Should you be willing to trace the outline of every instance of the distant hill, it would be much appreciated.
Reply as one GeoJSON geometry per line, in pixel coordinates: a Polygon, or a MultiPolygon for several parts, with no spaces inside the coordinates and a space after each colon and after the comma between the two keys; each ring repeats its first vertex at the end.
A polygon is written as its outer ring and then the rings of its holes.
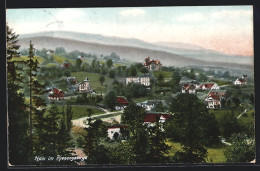
{"type": "Polygon", "coordinates": [[[148,43],[141,40],[135,39],[131,39],[115,37],[104,36],[96,34],[89,34],[73,32],[61,31],[56,31],[52,32],[44,32],[32,34],[22,35],[19,36],[19,43],[23,49],[28,47],[29,40],[32,40],[35,45],[35,47],[39,49],[43,48],[54,49],[57,47],[64,47],[68,51],[78,50],[90,53],[100,54],[107,55],[112,52],[116,52],[121,58],[131,60],[129,61],[143,62],[144,58],[148,56],[152,58],[161,60],[163,65],[184,66],[190,65],[231,67],[252,69],[253,63],[253,57],[241,56],[237,56],[227,55],[216,51],[210,50],[194,45],[178,42],[171,43],[167,42],[148,43]]]}

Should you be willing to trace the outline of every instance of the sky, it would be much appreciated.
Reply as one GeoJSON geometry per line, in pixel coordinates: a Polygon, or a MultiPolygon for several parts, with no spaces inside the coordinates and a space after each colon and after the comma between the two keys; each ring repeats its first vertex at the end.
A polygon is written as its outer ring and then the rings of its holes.
{"type": "Polygon", "coordinates": [[[114,8],[54,8],[20,9],[7,9],[6,14],[6,19],[10,27],[18,34],[26,34],[39,32],[60,30],[65,31],[72,31],[84,33],[88,33],[127,38],[136,38],[150,43],[157,42],[182,42],[200,46],[206,48],[216,50],[228,54],[253,56],[253,6],[186,6],[168,7],[136,7],[114,8]]]}

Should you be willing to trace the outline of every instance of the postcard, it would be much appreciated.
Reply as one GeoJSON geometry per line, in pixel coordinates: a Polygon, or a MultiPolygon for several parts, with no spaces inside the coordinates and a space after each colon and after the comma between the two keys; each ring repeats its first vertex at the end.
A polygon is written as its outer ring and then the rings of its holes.
{"type": "Polygon", "coordinates": [[[176,6],[154,7],[115,7],[93,8],[23,8],[6,10],[6,28],[8,108],[8,163],[10,167],[23,166],[34,167],[51,166],[114,166],[194,164],[229,164],[254,163],[256,159],[255,140],[254,44],[253,19],[253,6],[245,5],[237,6],[176,6]]]}

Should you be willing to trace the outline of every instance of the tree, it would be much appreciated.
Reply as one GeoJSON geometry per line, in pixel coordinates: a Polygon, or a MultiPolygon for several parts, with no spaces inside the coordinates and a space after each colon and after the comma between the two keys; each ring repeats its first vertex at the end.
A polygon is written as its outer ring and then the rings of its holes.
{"type": "Polygon", "coordinates": [[[58,154],[58,145],[57,140],[58,142],[57,136],[59,131],[59,127],[58,124],[59,118],[58,116],[59,112],[57,106],[54,101],[50,103],[52,104],[48,110],[48,114],[45,118],[45,121],[44,134],[42,138],[44,139],[44,144],[43,155],[46,156],[57,156],[58,154]]]}
{"type": "Polygon", "coordinates": [[[191,71],[189,73],[189,78],[193,79],[197,78],[196,77],[195,73],[193,69],[191,69],[191,71]]]}
{"type": "Polygon", "coordinates": [[[205,144],[203,133],[206,128],[204,126],[205,118],[208,114],[207,110],[204,104],[198,99],[196,95],[190,94],[180,94],[173,98],[170,107],[170,112],[174,112],[174,118],[170,121],[178,127],[180,132],[179,139],[181,144],[182,150],[175,153],[175,162],[192,163],[199,163],[204,162],[207,155],[207,149],[205,148],[205,144]]]}
{"type": "Polygon", "coordinates": [[[39,65],[38,61],[35,57],[34,54],[35,50],[30,40],[29,50],[29,54],[28,59],[26,62],[26,72],[29,78],[27,85],[28,85],[29,89],[29,130],[30,146],[33,148],[29,151],[32,156],[35,155],[42,155],[44,152],[43,148],[46,148],[45,144],[45,140],[43,134],[44,130],[46,129],[47,125],[44,125],[45,121],[45,119],[43,116],[45,112],[46,103],[45,103],[44,99],[41,98],[41,95],[43,95],[44,86],[39,79],[38,75],[39,71],[39,65]]]}
{"type": "Polygon", "coordinates": [[[103,86],[104,80],[105,82],[105,78],[102,74],[102,76],[100,76],[99,80],[102,86],[103,86]]]}
{"type": "Polygon", "coordinates": [[[154,127],[147,128],[149,129],[149,141],[150,145],[149,154],[149,162],[154,163],[164,163],[168,161],[169,160],[167,156],[166,156],[169,152],[170,147],[166,144],[166,141],[165,134],[162,130],[162,123],[159,122],[160,116],[157,116],[156,119],[156,123],[154,127]]]}
{"type": "Polygon", "coordinates": [[[28,113],[26,110],[27,106],[25,104],[25,99],[24,94],[20,92],[22,82],[24,79],[20,73],[23,72],[22,66],[25,65],[14,58],[19,58],[19,53],[18,51],[20,46],[17,45],[18,39],[18,35],[6,24],[6,44],[7,72],[7,76],[8,98],[8,139],[9,144],[8,145],[9,163],[13,165],[23,165],[30,164],[30,158],[32,158],[31,154],[29,153],[30,149],[30,142],[28,136],[28,128],[29,122],[28,117],[28,113]]]}
{"type": "Polygon", "coordinates": [[[64,55],[66,52],[64,48],[62,47],[57,47],[55,50],[55,54],[60,55],[64,55]]]}
{"type": "Polygon", "coordinates": [[[252,105],[253,104],[254,105],[255,104],[255,100],[254,95],[255,94],[251,93],[249,99],[252,105]]]}
{"type": "Polygon", "coordinates": [[[181,76],[179,72],[175,70],[176,71],[173,71],[171,83],[172,83],[172,89],[173,93],[179,92],[180,90],[180,85],[179,85],[181,78],[181,76]]]}
{"type": "Polygon", "coordinates": [[[87,132],[87,136],[85,138],[86,141],[84,150],[89,159],[91,159],[91,158],[93,154],[94,139],[94,134],[92,130],[92,122],[91,124],[92,120],[91,116],[93,113],[94,112],[90,109],[88,109],[87,111],[88,117],[87,122],[87,126],[89,127],[85,128],[87,132]]]}
{"type": "Polygon", "coordinates": [[[124,110],[122,117],[122,122],[128,129],[130,133],[129,145],[133,154],[133,159],[134,163],[143,163],[148,162],[149,146],[148,139],[149,141],[148,133],[146,130],[146,126],[143,124],[145,115],[146,113],[143,107],[138,106],[134,103],[130,103],[128,107],[124,110]]]}
{"type": "Polygon", "coordinates": [[[132,66],[131,66],[129,70],[130,77],[131,76],[136,76],[137,75],[137,71],[136,67],[132,66]]]}
{"type": "Polygon", "coordinates": [[[106,62],[107,67],[110,69],[112,67],[113,63],[112,59],[108,59],[106,62]]]}
{"type": "Polygon", "coordinates": [[[237,119],[234,115],[232,111],[232,113],[227,112],[229,113],[224,112],[226,113],[220,113],[218,119],[217,119],[219,126],[220,132],[222,136],[228,139],[230,138],[232,134],[240,132],[240,127],[237,119]]]}
{"type": "Polygon", "coordinates": [[[227,162],[237,163],[244,162],[249,162],[255,159],[255,142],[253,139],[249,139],[246,134],[242,133],[237,133],[239,134],[233,134],[231,138],[231,146],[227,147],[227,148],[224,152],[226,159],[227,157],[227,162]]]}
{"type": "Polygon", "coordinates": [[[148,73],[149,72],[147,68],[143,66],[140,71],[144,74],[148,73]]]}
{"type": "Polygon", "coordinates": [[[108,92],[105,97],[104,100],[104,102],[105,106],[111,110],[115,110],[115,107],[117,103],[117,97],[115,91],[111,90],[113,91],[108,92]]]}
{"type": "Polygon", "coordinates": [[[229,78],[230,76],[229,71],[227,71],[223,73],[222,77],[225,78],[229,78]]]}
{"type": "Polygon", "coordinates": [[[158,79],[159,84],[163,84],[164,82],[164,77],[162,73],[161,72],[158,76],[157,81],[158,79]]]}
{"type": "Polygon", "coordinates": [[[82,60],[78,58],[76,60],[76,65],[77,69],[80,69],[81,63],[82,65],[82,60]]]}
{"type": "Polygon", "coordinates": [[[234,96],[232,99],[232,101],[235,105],[237,108],[240,104],[240,102],[239,98],[238,98],[234,96]]]}
{"type": "Polygon", "coordinates": [[[109,77],[111,78],[115,78],[115,70],[114,69],[110,69],[109,72],[109,77]]]}

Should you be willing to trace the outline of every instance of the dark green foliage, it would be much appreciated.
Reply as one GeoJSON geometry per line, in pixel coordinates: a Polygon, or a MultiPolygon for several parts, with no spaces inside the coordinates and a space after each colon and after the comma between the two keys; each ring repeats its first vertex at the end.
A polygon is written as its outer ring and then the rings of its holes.
{"type": "Polygon", "coordinates": [[[162,123],[159,122],[160,117],[158,115],[156,118],[156,123],[154,127],[152,127],[148,128],[149,134],[149,147],[150,145],[149,154],[149,163],[165,163],[169,161],[169,158],[165,155],[167,155],[170,149],[170,147],[165,143],[166,141],[165,134],[162,130],[162,123]]]}
{"type": "Polygon", "coordinates": [[[177,71],[173,71],[171,83],[172,83],[172,89],[173,93],[179,92],[180,90],[180,86],[179,85],[181,78],[181,76],[179,72],[177,71]]]}
{"type": "Polygon", "coordinates": [[[130,83],[125,87],[124,92],[124,94],[122,94],[128,98],[132,98],[145,97],[147,95],[148,91],[143,85],[135,83],[130,83]],[[136,93],[133,93],[134,92],[136,93]]]}
{"type": "Polygon", "coordinates": [[[135,66],[131,66],[129,69],[129,76],[136,76],[137,74],[137,70],[135,66]]]}
{"type": "Polygon", "coordinates": [[[146,132],[146,127],[143,123],[145,115],[145,110],[141,107],[133,103],[130,103],[128,107],[124,110],[124,112],[122,116],[122,122],[128,129],[130,133],[129,145],[131,146],[131,150],[133,154],[133,157],[134,163],[143,163],[147,162],[149,151],[149,144],[148,146],[149,136],[147,130],[146,132]]]}
{"type": "Polygon", "coordinates": [[[83,61],[81,59],[77,58],[76,61],[75,67],[76,66],[79,72],[80,68],[80,67],[83,61]]]}
{"type": "Polygon", "coordinates": [[[228,139],[229,138],[230,138],[232,134],[237,133],[240,131],[240,127],[237,119],[234,115],[232,111],[232,113],[228,112],[229,113],[220,113],[217,119],[219,125],[220,131],[222,136],[228,139]]]}
{"type": "Polygon", "coordinates": [[[114,69],[110,69],[108,72],[109,79],[110,78],[115,78],[115,75],[116,73],[114,69]]]}
{"type": "Polygon", "coordinates": [[[161,72],[158,76],[157,80],[158,80],[159,85],[162,85],[164,82],[164,77],[162,73],[161,72]]]}
{"type": "Polygon", "coordinates": [[[107,109],[108,108],[111,110],[115,110],[115,107],[117,103],[117,97],[115,91],[111,90],[113,91],[108,92],[105,97],[104,99],[104,103],[107,109]]]}
{"type": "Polygon", "coordinates": [[[155,111],[158,112],[164,112],[165,110],[165,108],[162,102],[161,101],[159,102],[155,105],[155,111]]]}
{"type": "Polygon", "coordinates": [[[107,67],[110,69],[112,67],[113,63],[112,59],[108,59],[106,62],[107,67]]]}
{"type": "Polygon", "coordinates": [[[99,80],[102,86],[103,86],[104,80],[105,82],[105,78],[102,74],[102,76],[100,76],[99,80]]]}
{"type": "Polygon", "coordinates": [[[12,29],[6,24],[6,47],[7,52],[6,54],[7,66],[7,70],[8,104],[8,145],[9,163],[13,165],[24,165],[29,164],[31,159],[29,155],[30,147],[30,142],[28,136],[28,118],[29,114],[26,111],[25,98],[23,94],[17,92],[21,89],[21,85],[23,78],[20,72],[23,71],[18,62],[14,60],[14,57],[19,57],[19,53],[18,51],[20,46],[17,45],[18,39],[18,35],[14,33],[12,29]]]}
{"type": "MultiPolygon", "coordinates": [[[[207,155],[207,151],[205,147],[205,141],[202,139],[206,137],[203,134],[207,128],[205,126],[205,122],[208,118],[208,114],[207,110],[205,106],[195,95],[191,94],[181,94],[176,96],[178,97],[173,99],[170,105],[170,111],[174,113],[174,116],[172,120],[169,121],[173,123],[170,125],[176,125],[175,128],[178,128],[178,132],[180,133],[178,138],[182,146],[182,150],[176,153],[175,158],[175,162],[194,163],[199,163],[204,162],[207,155]]],[[[216,135],[211,135],[214,136],[216,135]]]]}
{"type": "Polygon", "coordinates": [[[227,148],[224,153],[227,159],[227,162],[235,163],[248,162],[249,162],[255,159],[255,142],[253,139],[249,139],[249,138],[246,134],[242,133],[238,133],[240,134],[233,134],[231,138],[231,143],[232,145],[227,148]]]}

